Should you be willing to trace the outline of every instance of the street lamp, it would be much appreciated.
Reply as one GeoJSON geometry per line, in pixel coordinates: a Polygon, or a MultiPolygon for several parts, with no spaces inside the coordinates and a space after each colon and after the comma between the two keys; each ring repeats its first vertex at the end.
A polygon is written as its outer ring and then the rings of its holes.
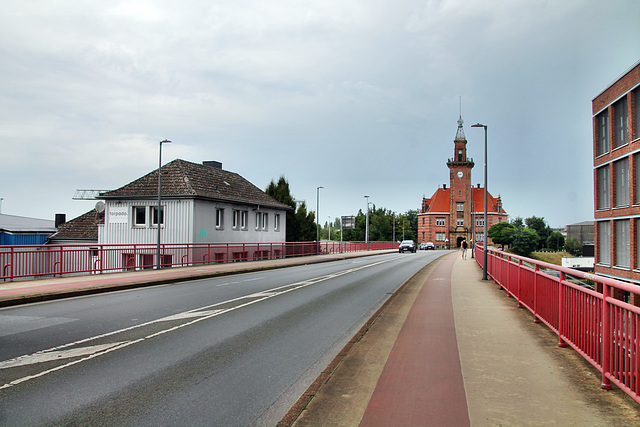
{"type": "Polygon", "coordinates": [[[480,127],[484,128],[484,134],[485,138],[484,147],[484,228],[484,236],[483,269],[483,275],[482,280],[487,280],[487,265],[488,237],[487,239],[488,232],[487,228],[488,224],[487,214],[488,202],[487,170],[487,169],[487,125],[476,123],[470,127],[480,127]]]}
{"type": "Polygon", "coordinates": [[[164,221],[161,221],[161,182],[162,150],[162,143],[171,143],[171,141],[165,139],[159,142],[159,156],[158,179],[158,196],[157,225],[157,251],[156,268],[159,269],[161,268],[161,223],[164,221]]]}
{"type": "Polygon", "coordinates": [[[329,229],[328,240],[331,241],[331,216],[328,216],[329,222],[328,220],[329,229]]]}
{"type": "Polygon", "coordinates": [[[319,190],[324,188],[323,186],[319,186],[318,188],[317,186],[317,199],[316,212],[317,232],[317,236],[316,243],[317,249],[316,254],[320,254],[319,247],[320,249],[319,240],[319,190]]]}
{"type": "Polygon", "coordinates": [[[367,199],[366,220],[365,240],[367,245],[367,250],[369,250],[369,197],[371,197],[367,195],[363,196],[367,199]]]}

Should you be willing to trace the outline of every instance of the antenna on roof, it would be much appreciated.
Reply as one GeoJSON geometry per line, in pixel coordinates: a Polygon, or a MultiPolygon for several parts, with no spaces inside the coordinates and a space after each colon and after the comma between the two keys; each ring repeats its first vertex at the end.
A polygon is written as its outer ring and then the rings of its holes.
{"type": "Polygon", "coordinates": [[[102,190],[82,189],[77,189],[72,199],[75,200],[96,200],[99,195],[104,192],[108,191],[110,190],[102,190]]]}

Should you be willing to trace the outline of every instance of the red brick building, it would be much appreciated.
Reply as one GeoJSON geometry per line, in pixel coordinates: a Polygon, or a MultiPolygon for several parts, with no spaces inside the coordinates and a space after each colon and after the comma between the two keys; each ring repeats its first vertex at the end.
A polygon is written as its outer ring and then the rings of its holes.
{"type": "MultiPolygon", "coordinates": [[[[423,198],[421,210],[418,216],[418,243],[433,242],[437,249],[444,249],[460,247],[462,240],[466,239],[469,244],[475,241],[484,241],[484,188],[472,185],[471,174],[474,164],[473,159],[467,157],[467,141],[464,134],[462,117],[460,117],[454,145],[454,157],[447,160],[447,165],[450,171],[449,184],[437,189],[431,198],[423,198]]],[[[488,192],[487,215],[488,228],[495,224],[508,221],[508,214],[503,210],[501,198],[495,198],[488,192]]]]}
{"type": "Polygon", "coordinates": [[[595,240],[596,252],[595,269],[596,273],[640,284],[640,189],[640,130],[637,126],[640,122],[640,60],[592,100],[593,128],[595,240]]]}

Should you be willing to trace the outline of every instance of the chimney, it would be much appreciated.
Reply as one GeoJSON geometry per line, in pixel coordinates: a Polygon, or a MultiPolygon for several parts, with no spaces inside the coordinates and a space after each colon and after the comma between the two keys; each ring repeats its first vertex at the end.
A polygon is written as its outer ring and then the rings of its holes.
{"type": "Polygon", "coordinates": [[[447,190],[446,189],[446,184],[443,184],[443,189],[447,190]]]}
{"type": "Polygon", "coordinates": [[[222,163],[217,161],[202,161],[203,165],[210,167],[212,167],[218,169],[222,169],[222,163]]]}
{"type": "Polygon", "coordinates": [[[58,228],[60,228],[58,227],[66,222],[66,214],[55,214],[55,227],[58,228]]]}

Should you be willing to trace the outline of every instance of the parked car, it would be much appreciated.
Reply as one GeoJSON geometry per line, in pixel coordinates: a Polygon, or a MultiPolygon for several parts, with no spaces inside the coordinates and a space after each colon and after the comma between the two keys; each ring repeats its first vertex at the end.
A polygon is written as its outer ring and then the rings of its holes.
{"type": "Polygon", "coordinates": [[[433,242],[429,242],[425,243],[425,250],[435,250],[435,246],[433,242]]]}
{"type": "Polygon", "coordinates": [[[400,243],[399,248],[399,253],[404,253],[405,251],[409,251],[414,253],[416,252],[416,248],[415,244],[413,240],[405,240],[400,243]]]}
{"type": "Polygon", "coordinates": [[[426,250],[426,243],[421,243],[419,249],[422,250],[426,250]]]}

